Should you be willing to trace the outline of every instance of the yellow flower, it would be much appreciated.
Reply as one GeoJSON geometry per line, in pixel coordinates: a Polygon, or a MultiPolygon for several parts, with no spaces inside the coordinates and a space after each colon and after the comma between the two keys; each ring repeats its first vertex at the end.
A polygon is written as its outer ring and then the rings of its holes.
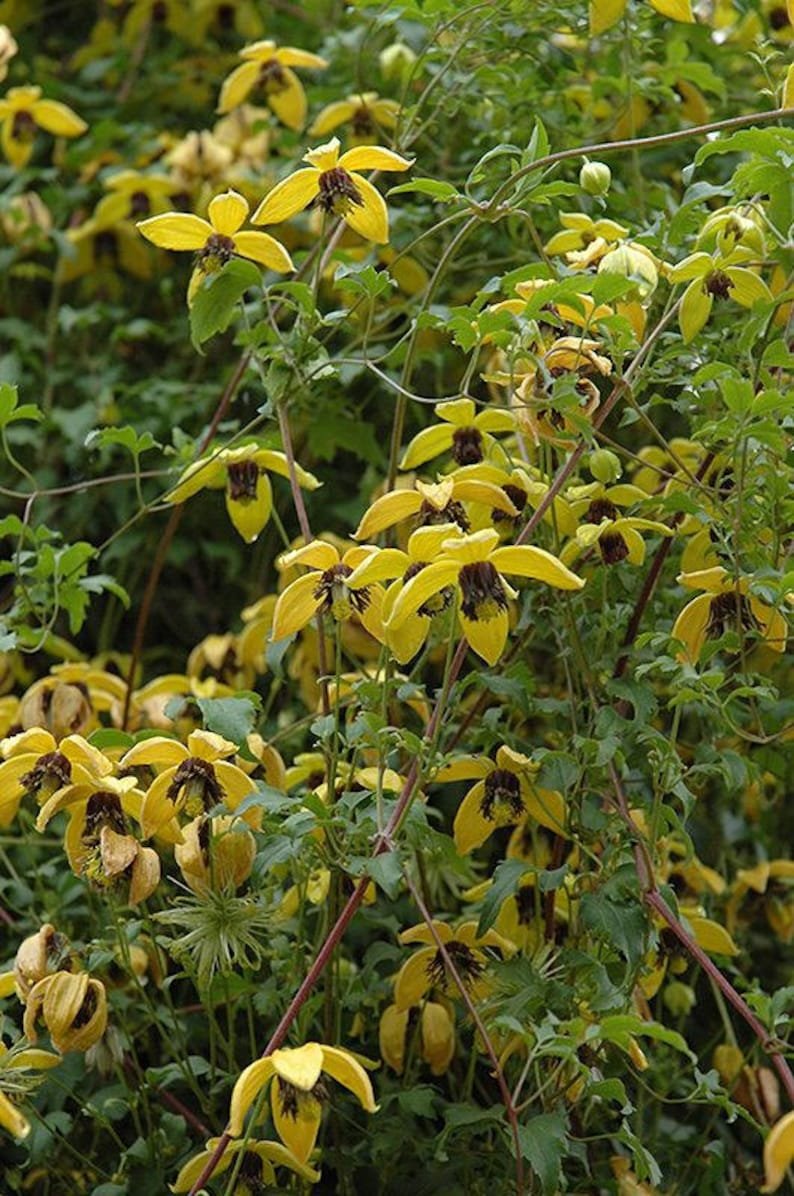
{"type": "MultiPolygon", "coordinates": [[[[660,935],[660,946],[646,959],[647,971],[638,979],[639,986],[645,998],[650,999],[659,991],[668,969],[676,976],[686,970],[687,961],[682,955],[680,946],[661,919],[655,919],[660,935]]],[[[739,955],[739,949],[730,934],[722,925],[704,916],[701,906],[681,906],[680,911],[690,932],[700,947],[709,954],[731,956],[739,955]]]]}
{"type": "Polygon", "coordinates": [[[453,832],[456,847],[460,853],[467,854],[485,842],[495,830],[502,827],[523,824],[528,817],[558,834],[564,833],[566,818],[565,803],[560,793],[538,787],[533,780],[539,767],[527,757],[504,745],[498,748],[495,761],[479,756],[464,756],[446,765],[432,778],[434,783],[446,783],[463,780],[477,780],[462,800],[455,817],[453,832]]]}
{"type": "Polygon", "coordinates": [[[697,252],[684,259],[669,271],[670,283],[690,282],[682,297],[679,315],[679,324],[685,343],[689,343],[708,321],[715,300],[732,299],[745,308],[752,308],[757,301],[772,301],[772,294],[767,285],[753,270],[747,268],[746,263],[755,259],[757,255],[748,248],[738,246],[726,255],[697,252]]]}
{"type": "MultiPolygon", "coordinates": [[[[584,292],[577,292],[573,297],[553,300],[543,308],[544,314],[548,308],[562,320],[584,329],[613,314],[612,308],[604,304],[596,305],[591,296],[584,292]]],[[[522,316],[528,304],[541,292],[547,288],[555,285],[557,280],[552,278],[546,279],[534,278],[517,283],[514,288],[517,298],[510,298],[490,306],[487,310],[495,312],[507,311],[516,316],[522,316]]],[[[557,234],[558,237],[566,234],[557,234]]]]}
{"type": "Polygon", "coordinates": [[[41,806],[73,784],[89,784],[112,773],[114,767],[105,756],[79,735],[66,736],[59,744],[50,732],[37,727],[0,741],[0,753],[4,758],[4,763],[0,764],[0,828],[10,825],[25,794],[30,793],[41,806]]]}
{"type": "Polygon", "coordinates": [[[465,478],[458,474],[445,477],[436,483],[415,482],[412,488],[399,488],[377,498],[363,515],[353,539],[369,538],[407,519],[415,518],[420,526],[453,523],[463,532],[470,531],[471,522],[462,502],[478,503],[491,511],[498,511],[509,518],[515,518],[518,512],[510,498],[500,486],[470,473],[465,478]]]}
{"type": "Polygon", "coordinates": [[[339,156],[340,144],[336,137],[329,142],[307,153],[303,158],[311,165],[294,173],[274,187],[263,200],[252,219],[254,224],[270,224],[283,222],[316,200],[322,211],[342,217],[351,228],[366,239],[379,243],[388,242],[388,214],[385,202],[373,185],[360,174],[358,170],[405,171],[413,164],[393,151],[380,146],[362,146],[351,149],[339,156]]]}
{"type": "Polygon", "coordinates": [[[85,1051],[102,1037],[107,1023],[107,1000],[104,985],[84,972],[76,973],[61,971],[44,978],[34,985],[27,999],[23,1023],[24,1033],[31,1043],[37,1042],[36,1021],[41,1017],[49,1033],[53,1045],[63,1054],[72,1050],[85,1051]]]}
{"type": "Polygon", "coordinates": [[[467,466],[481,462],[493,441],[492,433],[510,433],[515,431],[516,418],[514,413],[505,409],[485,408],[477,414],[475,404],[471,399],[462,398],[437,404],[434,408],[435,413],[444,422],[426,428],[419,432],[409,444],[400,463],[400,469],[409,470],[449,450],[458,466],[467,466]]]}
{"type": "Polygon", "coordinates": [[[751,908],[757,909],[758,901],[762,902],[767,921],[774,932],[783,943],[794,942],[794,860],[782,858],[762,862],[750,869],[739,870],[726,909],[726,916],[729,929],[733,930],[737,922],[741,905],[750,897],[756,899],[751,908]]]}
{"type": "Polygon", "coordinates": [[[141,765],[165,766],[147,790],[141,809],[141,827],[145,837],[156,835],[175,843],[185,842],[176,818],[184,811],[189,819],[208,812],[222,801],[232,812],[255,786],[253,781],[239,768],[227,760],[237,750],[235,744],[211,732],[199,730],[190,733],[186,746],[175,740],[158,736],[143,740],[128,751],[119,763],[122,769],[136,768],[141,765]]]}
{"type": "Polygon", "coordinates": [[[87,123],[62,102],[41,99],[41,88],[36,86],[12,87],[0,101],[0,143],[7,159],[16,168],[23,168],[32,156],[36,131],[40,128],[56,136],[72,138],[81,135],[88,127],[87,123]]]}
{"type": "Polygon", "coordinates": [[[58,933],[50,923],[44,923],[35,934],[29,936],[20,944],[14,961],[13,986],[20,1000],[24,1003],[33,986],[40,980],[56,971],[69,970],[69,959],[70,951],[68,939],[63,935],[58,933]]]}
{"type": "Polygon", "coordinates": [[[273,617],[272,638],[277,641],[295,633],[307,625],[317,613],[328,614],[338,623],[356,616],[371,635],[380,642],[384,642],[381,610],[384,590],[378,584],[351,589],[347,583],[354,570],[373,550],[363,546],[351,547],[342,554],[331,543],[315,540],[303,547],[282,555],[278,563],[280,568],[288,568],[294,565],[305,565],[311,570],[290,583],[278,597],[273,617]]]}
{"type": "Polygon", "coordinates": [[[95,216],[76,228],[67,230],[65,250],[58,264],[58,279],[63,285],[89,275],[92,290],[115,296],[119,289],[118,274],[123,272],[140,279],[149,279],[152,273],[151,251],[142,243],[134,225],[130,222],[121,220],[110,223],[98,220],[95,216]]]}
{"type": "Polygon", "coordinates": [[[728,631],[734,631],[743,640],[750,632],[757,631],[769,648],[780,653],[785,651],[787,636],[787,623],[783,615],[749,592],[751,578],[744,576],[734,579],[723,566],[716,566],[697,572],[679,575],[677,581],[686,588],[704,591],[688,603],[677,617],[670,635],[684,644],[684,650],[678,658],[693,664],[697,662],[707,639],[720,637],[728,631]]]}
{"type": "Polygon", "coordinates": [[[406,1041],[418,1011],[418,1047],[421,1057],[430,1067],[432,1074],[438,1076],[446,1073],[454,1055],[456,1041],[454,1016],[446,1004],[437,1001],[425,1000],[419,1011],[414,1007],[403,1009],[394,1004],[389,1005],[382,1014],[379,1025],[379,1045],[382,1059],[400,1076],[404,1066],[406,1041]]]}
{"type": "Polygon", "coordinates": [[[244,823],[231,817],[218,817],[210,819],[205,815],[200,815],[183,828],[183,842],[175,847],[175,859],[185,882],[192,891],[200,895],[210,890],[221,892],[233,892],[240,888],[251,873],[257,847],[252,833],[244,823]]]}
{"type": "Polygon", "coordinates": [[[120,221],[130,219],[140,219],[167,211],[169,205],[167,201],[177,189],[175,182],[166,175],[156,174],[149,175],[133,170],[122,170],[105,179],[103,185],[109,193],[98,202],[92,220],[97,225],[107,227],[120,221]]]}
{"type": "Polygon", "coordinates": [[[17,1139],[24,1139],[30,1132],[30,1123],[19,1108],[19,1103],[31,1094],[43,1078],[34,1074],[56,1066],[61,1062],[60,1056],[41,1049],[27,1047],[23,1039],[9,1047],[0,1042],[0,1126],[17,1139]]]}
{"type": "MultiPolygon", "coordinates": [[[[246,543],[254,543],[269,519],[272,511],[272,491],[267,470],[286,478],[290,476],[288,462],[284,453],[262,447],[256,442],[229,449],[224,449],[190,465],[184,472],[180,480],[167,496],[168,503],[182,503],[204,488],[216,489],[224,487],[227,511],[234,526],[246,543]]],[[[306,489],[316,490],[322,483],[313,475],[296,464],[295,469],[299,483],[306,489]]]]}
{"type": "Polygon", "coordinates": [[[464,636],[473,650],[491,665],[499,660],[508,635],[508,598],[517,596],[501,575],[505,573],[541,580],[558,588],[573,590],[581,589],[584,583],[554,556],[542,549],[530,546],[500,546],[499,534],[490,528],[465,536],[451,538],[442,544],[442,557],[428,566],[407,582],[396,600],[387,623],[388,631],[396,633],[409,617],[447,587],[454,586],[458,593],[458,615],[464,636]]]}
{"type": "MultiPolygon", "coordinates": [[[[611,27],[619,21],[626,8],[627,0],[590,0],[590,31],[592,35],[598,35],[611,27]]],[[[691,0],[649,0],[650,6],[663,16],[684,23],[693,23],[695,19],[691,5],[691,0]]]]}
{"type": "Polygon", "coordinates": [[[545,246],[545,252],[550,255],[564,254],[569,264],[576,269],[586,269],[597,262],[618,242],[629,236],[629,229],[607,218],[594,220],[584,213],[560,213],[560,221],[564,230],[555,234],[545,246]]]}
{"type": "Polygon", "coordinates": [[[343,124],[348,123],[352,124],[352,138],[355,144],[367,144],[381,131],[394,129],[397,123],[399,104],[393,100],[380,97],[376,92],[366,92],[348,96],[345,100],[332,102],[321,110],[309,129],[310,136],[324,136],[343,124]]]}
{"type": "Polygon", "coordinates": [[[233,159],[232,150],[207,130],[190,132],[180,141],[170,149],[166,156],[165,161],[172,169],[177,190],[184,189],[190,193],[203,192],[204,186],[212,185],[213,189],[223,181],[233,159]]]}
{"type": "Polygon", "coordinates": [[[0,81],[6,78],[8,71],[8,62],[18,53],[18,46],[8,26],[4,25],[0,25],[0,81]]]}
{"type": "Polygon", "coordinates": [[[197,266],[190,283],[189,295],[193,294],[202,274],[215,272],[234,256],[247,258],[278,272],[286,272],[294,269],[290,256],[279,242],[267,234],[253,230],[239,231],[248,216],[249,208],[247,201],[237,192],[230,190],[213,198],[209,204],[207,220],[191,213],[171,212],[152,217],[136,224],[141,233],[156,246],[179,251],[193,251],[197,253],[197,266]]]}
{"type": "MultiPolygon", "coordinates": [[[[260,1141],[249,1139],[237,1139],[229,1142],[224,1149],[213,1171],[213,1178],[223,1174],[235,1163],[239,1154],[243,1152],[243,1160],[237,1174],[236,1193],[256,1193],[267,1188],[276,1189],[277,1181],[275,1166],[286,1166],[309,1184],[319,1182],[320,1174],[299,1160],[281,1143],[273,1141],[260,1141]]],[[[171,1192],[178,1194],[188,1192],[194,1187],[206,1164],[213,1155],[219,1139],[213,1138],[208,1141],[205,1150],[194,1156],[184,1164],[170,1188],[171,1192]]]]}
{"type": "MultiPolygon", "coordinates": [[[[448,996],[452,996],[459,991],[447,973],[445,963],[432,932],[424,922],[401,933],[399,937],[402,944],[424,944],[403,965],[395,978],[394,997],[396,1007],[403,1010],[419,1004],[427,993],[438,987],[448,996]]],[[[491,928],[482,936],[477,936],[477,924],[473,921],[465,922],[455,930],[448,924],[433,920],[433,926],[462,980],[475,1000],[484,993],[486,986],[483,981],[488,959],[482,948],[497,947],[505,957],[514,952],[513,945],[491,928]]]]}
{"type": "Polygon", "coordinates": [[[240,1137],[247,1112],[264,1086],[274,1080],[271,1090],[271,1108],[276,1131],[295,1157],[302,1163],[306,1163],[314,1147],[321,1120],[322,1104],[318,1098],[324,1090],[320,1074],[326,1073],[353,1093],[367,1112],[377,1112],[371,1083],[363,1066],[353,1054],[341,1048],[310,1042],[298,1048],[275,1050],[272,1055],[251,1064],[240,1074],[232,1094],[228,1132],[234,1137],[240,1137]]]}
{"type": "Polygon", "coordinates": [[[327,61],[319,56],[295,47],[278,47],[274,41],[262,40],[245,47],[238,54],[245,61],[227,77],[222,86],[217,111],[224,115],[244,102],[256,85],[262,88],[269,106],[280,120],[292,130],[300,130],[305,122],[307,103],[303,86],[290,67],[322,69],[328,65],[327,61]]]}
{"type": "Polygon", "coordinates": [[[604,564],[614,564],[626,559],[633,565],[641,566],[645,558],[645,543],[641,531],[670,537],[674,532],[663,523],[640,517],[622,515],[618,508],[648,499],[645,492],[631,485],[623,484],[607,487],[598,482],[570,490],[566,496],[573,514],[581,522],[573,537],[561,551],[560,560],[569,565],[584,551],[597,545],[604,564]]]}
{"type": "Polygon", "coordinates": [[[764,1144],[764,1157],[765,1183],[761,1192],[766,1194],[776,1192],[786,1178],[786,1174],[794,1159],[794,1110],[783,1116],[771,1129],[764,1144]]]}

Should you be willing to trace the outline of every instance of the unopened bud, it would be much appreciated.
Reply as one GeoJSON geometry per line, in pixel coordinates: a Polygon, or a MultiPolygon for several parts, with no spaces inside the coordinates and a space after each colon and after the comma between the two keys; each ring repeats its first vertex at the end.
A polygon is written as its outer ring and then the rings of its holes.
{"type": "Polygon", "coordinates": [[[690,1012],[696,1001],[695,993],[690,986],[680,981],[672,981],[666,985],[663,995],[664,1002],[669,1011],[675,1016],[685,1016],[690,1012]]]}
{"type": "Polygon", "coordinates": [[[588,467],[593,477],[599,482],[606,485],[612,484],[618,481],[622,474],[622,468],[620,460],[616,454],[610,450],[601,448],[590,453],[588,461],[588,467]]]}
{"type": "Polygon", "coordinates": [[[611,186],[611,171],[608,165],[602,162],[586,162],[580,170],[579,179],[580,186],[588,194],[595,197],[605,196],[611,186]]]}
{"type": "Polygon", "coordinates": [[[388,81],[405,82],[416,60],[416,55],[409,45],[402,42],[395,42],[383,49],[379,56],[379,65],[384,79],[388,81]]]}

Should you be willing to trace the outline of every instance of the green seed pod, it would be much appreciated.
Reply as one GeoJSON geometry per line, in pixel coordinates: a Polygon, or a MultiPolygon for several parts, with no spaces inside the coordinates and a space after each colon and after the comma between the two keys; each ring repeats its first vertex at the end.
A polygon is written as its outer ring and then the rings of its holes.
{"type": "Polygon", "coordinates": [[[606,485],[612,484],[618,481],[622,473],[621,463],[617,455],[610,450],[601,448],[590,453],[588,461],[588,467],[593,477],[598,481],[606,485]]]}
{"type": "Polygon", "coordinates": [[[608,165],[602,162],[586,162],[580,170],[579,179],[580,186],[588,194],[595,197],[605,196],[609,190],[611,182],[611,171],[608,165]]]}
{"type": "Polygon", "coordinates": [[[416,60],[416,55],[409,45],[402,42],[395,42],[383,49],[379,55],[379,63],[381,72],[385,80],[390,81],[405,82],[416,60]]]}

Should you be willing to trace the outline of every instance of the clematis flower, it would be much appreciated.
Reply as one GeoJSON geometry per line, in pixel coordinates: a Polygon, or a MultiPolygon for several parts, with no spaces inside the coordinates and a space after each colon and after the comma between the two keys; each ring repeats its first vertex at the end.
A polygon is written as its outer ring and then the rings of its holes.
{"type": "Polygon", "coordinates": [[[183,828],[183,843],[176,845],[174,855],[185,882],[192,891],[200,895],[210,890],[236,892],[249,877],[256,853],[256,844],[252,833],[242,821],[229,816],[210,819],[205,815],[200,815],[183,828]]]}
{"type": "Polygon", "coordinates": [[[66,105],[60,102],[41,98],[41,88],[37,86],[12,87],[0,100],[0,143],[7,159],[16,168],[25,167],[32,156],[36,131],[40,128],[56,136],[71,138],[81,135],[88,129],[88,124],[66,105]]]}
{"type": "Polygon", "coordinates": [[[163,174],[146,174],[133,170],[122,170],[105,179],[103,185],[108,193],[97,204],[92,219],[99,226],[108,227],[118,222],[130,219],[137,220],[168,211],[168,200],[178,190],[174,180],[163,174]]]}
{"type": "MultiPolygon", "coordinates": [[[[620,20],[625,10],[627,0],[590,0],[590,33],[595,36],[610,28],[620,20]]],[[[662,15],[682,23],[693,23],[695,19],[690,0],[649,0],[650,6],[662,15]]]]}
{"type": "Polygon", "coordinates": [[[283,222],[315,201],[324,212],[341,216],[351,228],[366,239],[379,243],[386,243],[389,237],[388,214],[385,202],[376,188],[357,171],[363,170],[405,171],[413,164],[393,151],[379,146],[361,146],[350,149],[340,156],[340,143],[336,137],[329,142],[308,152],[304,157],[309,166],[294,173],[273,188],[258,207],[252,219],[254,224],[271,224],[283,222]]]}
{"type": "MultiPolygon", "coordinates": [[[[277,1184],[276,1166],[286,1167],[308,1183],[313,1184],[320,1180],[320,1173],[300,1161],[281,1143],[273,1141],[260,1141],[249,1139],[236,1139],[228,1142],[215,1166],[212,1176],[217,1177],[236,1164],[239,1154],[243,1153],[243,1159],[238,1171],[235,1192],[252,1194],[270,1188],[275,1191],[277,1184]]],[[[208,1139],[206,1149],[188,1160],[181,1168],[174,1183],[170,1187],[171,1192],[178,1194],[189,1192],[195,1185],[208,1161],[213,1155],[219,1139],[208,1139]]]]}
{"type": "Polygon", "coordinates": [[[197,207],[207,188],[214,190],[223,183],[233,160],[232,149],[207,130],[190,132],[166,153],[165,162],[170,166],[177,191],[184,191],[193,196],[197,207]]]}
{"type": "MultiPolygon", "coordinates": [[[[542,314],[537,317],[542,319],[550,312],[559,317],[559,319],[583,329],[590,327],[605,318],[614,314],[612,308],[603,304],[596,305],[591,296],[584,292],[577,292],[573,297],[552,300],[542,308],[542,314]]],[[[533,278],[519,282],[514,287],[516,298],[510,298],[489,306],[487,310],[493,312],[507,311],[516,316],[523,315],[529,303],[549,287],[555,286],[557,280],[533,278]]]]}
{"type": "Polygon", "coordinates": [[[765,1194],[773,1193],[781,1187],[794,1160],[794,1111],[791,1111],[775,1122],[766,1138],[764,1145],[764,1160],[765,1182],[760,1191],[765,1194]]]}
{"type": "Polygon", "coordinates": [[[546,253],[552,256],[563,254],[573,269],[586,269],[597,262],[619,242],[629,236],[629,229],[609,219],[594,219],[583,213],[560,213],[560,221],[564,230],[553,235],[544,248],[546,253]]]}
{"type": "Polygon", "coordinates": [[[61,1057],[49,1051],[27,1046],[22,1039],[9,1048],[0,1041],[0,1126],[18,1140],[26,1138],[30,1132],[30,1123],[19,1107],[19,1102],[31,1095],[41,1082],[43,1077],[36,1074],[61,1064],[61,1057]]]}
{"type": "Polygon", "coordinates": [[[641,566],[645,558],[645,542],[640,532],[669,536],[673,535],[672,529],[663,523],[641,517],[621,515],[620,507],[647,500],[646,492],[627,483],[608,487],[597,482],[569,490],[566,497],[573,515],[580,521],[572,539],[564,546],[559,558],[566,564],[570,564],[585,550],[597,546],[604,564],[612,565],[626,559],[631,564],[641,566]]]}
{"type": "Polygon", "coordinates": [[[581,336],[564,336],[557,339],[538,356],[536,365],[525,372],[516,385],[512,403],[520,428],[528,433],[537,447],[543,439],[563,447],[570,447],[581,433],[576,422],[590,417],[600,404],[600,394],[588,375],[597,374],[605,376],[612,372],[612,362],[598,351],[602,346],[599,341],[581,336]],[[569,414],[568,409],[559,409],[552,404],[554,380],[563,375],[572,375],[578,401],[569,414]]]}
{"type": "Polygon", "coordinates": [[[294,565],[305,565],[311,570],[290,583],[278,597],[273,617],[272,638],[276,641],[293,634],[303,628],[319,613],[330,615],[338,623],[356,616],[371,635],[380,642],[384,642],[381,610],[384,590],[377,584],[350,589],[347,581],[355,569],[373,549],[362,546],[351,547],[341,554],[332,544],[316,539],[303,547],[282,555],[278,567],[288,568],[294,565]]]}
{"type": "Polygon", "coordinates": [[[85,972],[75,973],[60,971],[42,979],[33,986],[27,998],[23,1022],[24,1033],[31,1043],[37,1042],[36,1022],[41,1018],[49,1033],[53,1046],[63,1054],[73,1050],[85,1052],[101,1038],[107,1025],[107,1001],[105,987],[100,981],[92,978],[85,972]]]}
{"type": "Polygon", "coordinates": [[[24,1003],[33,986],[40,980],[57,971],[70,970],[70,948],[68,938],[57,932],[52,924],[44,923],[36,933],[27,937],[20,945],[15,956],[13,973],[9,973],[13,980],[13,988],[20,1000],[24,1003]]]}
{"type": "Polygon", "coordinates": [[[468,532],[472,526],[463,502],[481,503],[484,508],[501,512],[506,518],[516,518],[518,512],[510,497],[500,486],[489,480],[468,474],[465,478],[459,475],[446,476],[436,483],[415,482],[412,488],[399,488],[377,498],[363,515],[353,539],[369,538],[407,519],[416,518],[420,525],[454,524],[463,532],[468,532]]]}
{"type": "Polygon", "coordinates": [[[157,246],[178,251],[193,251],[197,253],[197,265],[190,282],[188,294],[192,295],[201,279],[201,275],[215,272],[235,256],[247,258],[278,272],[292,271],[294,267],[287,251],[277,240],[267,234],[253,230],[239,231],[248,216],[249,204],[239,193],[231,190],[213,197],[208,208],[208,221],[191,213],[171,212],[152,217],[136,224],[142,235],[157,246]]]}
{"type": "MultiPolygon", "coordinates": [[[[397,1008],[403,1010],[419,1004],[427,993],[439,987],[447,996],[453,996],[458,991],[453,981],[447,976],[445,963],[430,929],[424,922],[401,933],[399,937],[402,944],[422,944],[421,949],[413,954],[403,965],[395,978],[394,1001],[397,1008]]],[[[448,924],[433,920],[433,926],[460,976],[475,1000],[486,991],[483,980],[488,958],[483,948],[496,947],[505,957],[514,954],[514,946],[493,929],[478,937],[476,921],[465,922],[455,930],[448,924]]]]}
{"type": "Polygon", "coordinates": [[[464,780],[476,781],[463,798],[455,816],[453,831],[455,844],[460,854],[467,854],[484,843],[497,828],[522,824],[530,818],[558,834],[564,833],[566,818],[565,804],[561,793],[536,786],[535,782],[538,766],[527,757],[504,744],[498,748],[495,761],[482,756],[463,756],[442,767],[433,778],[433,783],[447,783],[464,780]]]}
{"type": "Polygon", "coordinates": [[[0,82],[6,78],[8,71],[8,64],[18,51],[18,45],[10,30],[7,25],[3,24],[0,27],[0,82]]]}
{"type": "Polygon", "coordinates": [[[516,597],[516,592],[504,581],[503,572],[544,581],[558,588],[572,590],[581,589],[584,583],[554,556],[542,549],[530,546],[500,546],[499,534],[490,528],[465,536],[452,538],[442,543],[442,557],[428,566],[407,582],[396,600],[387,623],[388,632],[397,632],[406,620],[446,587],[454,586],[458,594],[458,615],[463,633],[471,648],[489,664],[494,664],[502,653],[508,634],[508,597],[516,597]]]}
{"type": "Polygon", "coordinates": [[[758,301],[772,302],[772,294],[765,282],[745,264],[758,256],[746,247],[738,246],[726,255],[697,252],[684,259],[670,270],[669,279],[671,283],[690,282],[682,297],[679,315],[679,324],[685,343],[689,343],[701,330],[709,319],[714,301],[730,299],[749,309],[758,301]]]}
{"type": "Polygon", "coordinates": [[[57,276],[60,284],[66,284],[87,276],[92,292],[116,297],[120,290],[119,274],[124,273],[139,279],[149,279],[152,273],[151,250],[142,244],[136,228],[131,222],[122,220],[110,223],[105,220],[99,221],[95,216],[76,228],[68,229],[65,235],[64,252],[59,261],[57,276]]]}
{"type": "Polygon", "coordinates": [[[369,144],[378,132],[395,129],[400,108],[396,101],[380,97],[376,92],[365,92],[348,96],[345,100],[332,102],[321,110],[308,130],[311,136],[322,136],[328,134],[341,125],[349,123],[352,127],[352,137],[354,144],[369,144]]]}
{"type": "Polygon", "coordinates": [[[262,40],[244,47],[238,55],[245,60],[225,80],[221,89],[218,107],[219,114],[226,114],[244,102],[256,86],[263,90],[267,103],[279,119],[288,127],[296,131],[300,130],[305,122],[307,103],[303,85],[290,67],[322,69],[328,65],[327,61],[318,55],[295,47],[279,47],[272,40],[262,40]]]}
{"type": "Polygon", "coordinates": [[[769,648],[780,653],[786,650],[787,624],[783,615],[749,592],[752,578],[745,576],[734,578],[723,566],[715,566],[698,572],[678,575],[677,581],[686,588],[705,591],[689,602],[679,614],[670,635],[684,644],[684,650],[678,658],[693,664],[697,663],[706,640],[720,637],[731,629],[743,638],[752,632],[757,632],[769,648]]]}
{"type": "Polygon", "coordinates": [[[419,1009],[415,1006],[402,1010],[395,1004],[388,1005],[379,1019],[379,1042],[381,1057],[399,1076],[403,1072],[407,1040],[418,1020],[418,1050],[421,1057],[429,1066],[433,1075],[439,1076],[447,1071],[454,1055],[456,1041],[454,1016],[447,1005],[437,1001],[425,1000],[419,1009]]]}
{"type": "Polygon", "coordinates": [[[782,858],[762,862],[751,868],[738,870],[726,909],[727,927],[732,931],[738,923],[741,908],[746,901],[751,913],[757,911],[760,903],[771,928],[780,940],[785,943],[794,942],[794,860],[782,858]]]}
{"type": "Polygon", "coordinates": [[[221,801],[232,811],[255,787],[254,782],[239,768],[227,759],[237,751],[235,744],[211,732],[198,730],[190,733],[186,746],[173,739],[157,736],[142,741],[130,749],[119,762],[122,769],[136,768],[142,765],[165,766],[149,787],[142,803],[140,819],[144,837],[155,835],[175,843],[183,843],[184,839],[178,823],[178,816],[184,812],[191,819],[208,812],[221,801]]]}
{"type": "MultiPolygon", "coordinates": [[[[643,995],[649,1000],[657,994],[668,971],[675,975],[685,972],[689,961],[681,953],[680,945],[662,920],[658,919],[656,923],[659,934],[659,945],[645,961],[645,971],[639,976],[638,985],[643,995]]],[[[692,935],[700,947],[710,955],[736,956],[741,952],[727,930],[717,922],[704,916],[702,907],[681,905],[680,911],[692,935]]]]}
{"type": "MultiPolygon", "coordinates": [[[[257,442],[233,448],[217,451],[188,467],[175,487],[167,496],[168,503],[182,503],[204,488],[215,489],[225,487],[225,498],[227,511],[234,526],[246,543],[254,543],[269,519],[272,511],[272,490],[267,471],[289,478],[289,467],[285,453],[261,447],[257,442]]],[[[314,490],[323,485],[316,477],[296,464],[295,469],[298,481],[305,489],[314,490]]]]}
{"type": "Polygon", "coordinates": [[[23,797],[29,792],[41,806],[72,784],[89,784],[93,779],[108,777],[113,771],[113,765],[105,755],[79,735],[68,736],[58,742],[50,732],[38,726],[0,741],[0,754],[5,758],[0,767],[0,827],[9,826],[15,817],[23,797]]]}
{"type": "Polygon", "coordinates": [[[264,1086],[273,1081],[271,1089],[271,1108],[276,1131],[294,1156],[302,1163],[306,1163],[314,1147],[322,1116],[322,1101],[328,1099],[326,1086],[322,1078],[323,1073],[334,1079],[353,1093],[367,1112],[377,1112],[371,1083],[365,1069],[355,1056],[346,1050],[310,1041],[299,1048],[275,1050],[272,1054],[249,1065],[239,1076],[232,1093],[228,1132],[235,1138],[242,1134],[246,1114],[264,1086]]]}
{"type": "Polygon", "coordinates": [[[493,440],[492,433],[513,433],[516,427],[516,415],[507,409],[485,408],[477,413],[475,404],[471,399],[462,398],[436,404],[433,410],[443,423],[430,426],[419,432],[409,444],[400,463],[400,469],[406,470],[411,469],[445,452],[451,451],[456,465],[467,466],[481,462],[493,440]]]}

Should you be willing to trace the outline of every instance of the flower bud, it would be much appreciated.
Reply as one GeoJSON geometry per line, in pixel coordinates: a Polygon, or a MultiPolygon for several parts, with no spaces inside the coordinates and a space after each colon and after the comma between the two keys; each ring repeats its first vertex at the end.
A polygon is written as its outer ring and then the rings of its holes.
{"type": "Polygon", "coordinates": [[[588,468],[595,479],[605,485],[611,485],[618,481],[622,474],[622,468],[620,460],[616,454],[610,450],[601,448],[590,453],[588,461],[588,468]]]}
{"type": "Polygon", "coordinates": [[[666,985],[663,995],[664,1004],[674,1016],[687,1016],[696,1002],[696,997],[692,987],[680,981],[672,981],[666,985]]]}
{"type": "Polygon", "coordinates": [[[722,1043],[715,1048],[712,1058],[712,1065],[717,1071],[724,1085],[730,1088],[737,1081],[744,1065],[744,1056],[739,1047],[728,1043],[722,1043]]]}
{"type": "Polygon", "coordinates": [[[24,1002],[31,990],[39,981],[63,968],[68,956],[68,941],[65,936],[58,934],[50,923],[44,923],[36,934],[30,936],[21,943],[16,955],[14,966],[15,986],[20,1000],[24,1002]]]}
{"type": "Polygon", "coordinates": [[[579,179],[580,186],[589,195],[596,197],[604,196],[608,192],[611,182],[611,171],[608,165],[602,162],[586,162],[580,170],[579,179]]]}
{"type": "Polygon", "coordinates": [[[634,244],[622,244],[606,254],[599,263],[598,273],[620,275],[632,281],[635,285],[625,298],[630,299],[638,299],[641,303],[650,298],[658,284],[658,270],[652,254],[644,247],[634,244]]]}
{"type": "Polygon", "coordinates": [[[401,1010],[394,1004],[387,1007],[381,1016],[379,1027],[379,1036],[380,1054],[386,1064],[399,1075],[402,1074],[405,1056],[406,1036],[411,1011],[409,1009],[401,1010]]]}
{"type": "Polygon", "coordinates": [[[405,83],[416,60],[416,55],[409,45],[402,42],[395,42],[383,49],[379,56],[379,63],[382,74],[385,80],[405,83]]]}

